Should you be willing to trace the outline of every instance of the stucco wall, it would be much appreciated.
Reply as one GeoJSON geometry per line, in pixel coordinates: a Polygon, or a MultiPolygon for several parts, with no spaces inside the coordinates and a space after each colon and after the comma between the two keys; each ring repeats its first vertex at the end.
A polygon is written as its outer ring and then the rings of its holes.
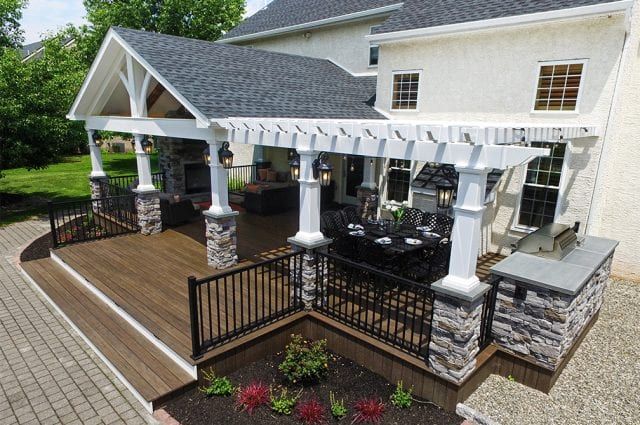
{"type": "MultiPolygon", "coordinates": [[[[532,25],[515,29],[500,29],[382,45],[377,94],[377,107],[400,119],[418,119],[432,121],[457,121],[582,124],[605,127],[613,95],[624,38],[624,16],[617,15],[610,17],[597,17],[574,22],[532,25]],[[580,113],[531,113],[539,61],[565,60],[588,59],[582,90],[580,113]],[[418,107],[417,112],[394,112],[390,110],[392,78],[393,71],[422,69],[418,107]]],[[[558,210],[557,221],[569,224],[580,220],[585,225],[588,217],[602,146],[602,138],[587,138],[569,142],[561,185],[566,188],[558,210]]],[[[496,202],[486,208],[483,235],[483,248],[508,253],[512,242],[525,234],[514,230],[525,166],[506,171],[498,188],[496,202]]]]}
{"type": "Polygon", "coordinates": [[[270,38],[244,42],[240,45],[251,46],[255,48],[332,60],[353,73],[366,73],[375,72],[376,68],[368,67],[369,55],[369,42],[364,37],[369,34],[371,26],[383,23],[383,18],[376,18],[322,28],[307,30],[270,38]],[[303,37],[308,31],[312,35],[308,38],[303,37]]]}
{"type": "Polygon", "coordinates": [[[620,80],[612,112],[612,118],[606,135],[601,167],[596,188],[589,232],[596,235],[621,241],[614,259],[613,274],[640,281],[640,262],[637,257],[640,252],[640,198],[638,188],[640,180],[640,147],[638,143],[640,130],[640,5],[636,1],[631,19],[630,31],[620,73],[620,80]]]}

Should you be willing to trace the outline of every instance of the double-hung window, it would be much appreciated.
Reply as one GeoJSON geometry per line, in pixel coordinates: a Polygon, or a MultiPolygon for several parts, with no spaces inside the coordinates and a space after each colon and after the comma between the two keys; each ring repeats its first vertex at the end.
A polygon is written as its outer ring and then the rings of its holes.
{"type": "MultiPolygon", "coordinates": [[[[369,47],[369,67],[377,67],[378,63],[379,55],[379,45],[375,44],[371,44],[369,47]]],[[[378,26],[371,26],[370,29],[369,34],[372,34],[374,29],[378,26]]]]}
{"type": "Polygon", "coordinates": [[[523,228],[538,228],[555,220],[556,212],[561,193],[561,177],[566,149],[566,143],[540,142],[531,142],[531,147],[545,148],[550,149],[551,153],[549,157],[539,157],[530,162],[527,166],[525,180],[523,185],[517,226],[523,228]]]}
{"type": "Polygon", "coordinates": [[[402,202],[408,200],[409,189],[411,177],[411,161],[409,160],[390,159],[389,162],[387,182],[387,200],[390,201],[402,202]]]}
{"type": "Polygon", "coordinates": [[[391,110],[417,110],[420,79],[421,74],[420,71],[399,71],[393,73],[392,101],[391,110]]]}
{"type": "Polygon", "coordinates": [[[533,110],[536,112],[542,111],[551,112],[578,112],[581,92],[581,86],[583,82],[586,65],[586,61],[580,60],[578,61],[544,62],[539,63],[539,72],[536,90],[533,110]]]}

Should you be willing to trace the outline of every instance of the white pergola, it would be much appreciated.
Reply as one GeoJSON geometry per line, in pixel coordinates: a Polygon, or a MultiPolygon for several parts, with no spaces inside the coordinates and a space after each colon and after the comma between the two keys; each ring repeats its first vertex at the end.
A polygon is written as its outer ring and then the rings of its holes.
{"type": "MultiPolygon", "coordinates": [[[[138,194],[154,190],[148,156],[144,153],[141,142],[144,135],[203,140],[209,144],[210,152],[215,153],[223,142],[296,149],[300,155],[300,198],[299,231],[289,240],[304,248],[314,248],[326,242],[320,230],[320,184],[313,176],[312,164],[319,152],[453,164],[459,173],[449,273],[443,282],[443,286],[462,292],[472,292],[480,282],[475,274],[479,250],[487,174],[492,169],[504,169],[525,164],[536,157],[548,155],[550,150],[523,146],[523,141],[556,141],[599,136],[599,129],[595,127],[514,123],[466,123],[378,120],[353,120],[255,117],[211,118],[205,116],[112,29],[108,34],[68,115],[69,119],[86,121],[92,164],[92,177],[104,177],[99,149],[92,138],[94,130],[104,130],[134,134],[139,179],[138,194]],[[195,118],[191,119],[147,118],[146,100],[150,82],[153,77],[195,118]],[[102,116],[100,112],[118,83],[125,86],[131,117],[102,116]]],[[[218,161],[217,154],[211,156],[211,208],[206,214],[214,218],[224,218],[234,214],[228,203],[227,172],[218,161]]],[[[372,169],[365,170],[365,179],[371,179],[372,169]]]]}
{"type": "MultiPolygon", "coordinates": [[[[304,248],[312,248],[324,243],[325,239],[320,230],[320,184],[313,176],[312,163],[320,152],[362,156],[372,158],[390,158],[453,164],[459,173],[449,273],[442,285],[461,292],[472,292],[479,283],[476,270],[480,241],[487,173],[492,169],[504,169],[525,164],[536,157],[549,155],[549,150],[524,146],[523,140],[548,141],[568,140],[599,135],[597,128],[580,126],[541,126],[516,124],[486,125],[479,123],[452,124],[385,120],[321,120],[290,118],[232,118],[211,120],[207,128],[195,120],[173,119],[106,117],[85,117],[87,131],[104,130],[180,138],[206,140],[212,152],[216,152],[223,141],[260,146],[296,149],[300,155],[300,197],[299,230],[290,241],[304,248]]],[[[211,171],[212,203],[208,214],[213,217],[224,217],[233,213],[228,203],[226,170],[219,163],[216,155],[211,155],[211,171]]],[[[149,162],[141,158],[143,154],[136,136],[140,190],[152,186],[149,162]]],[[[103,175],[99,154],[90,137],[93,174],[103,175]]]]}

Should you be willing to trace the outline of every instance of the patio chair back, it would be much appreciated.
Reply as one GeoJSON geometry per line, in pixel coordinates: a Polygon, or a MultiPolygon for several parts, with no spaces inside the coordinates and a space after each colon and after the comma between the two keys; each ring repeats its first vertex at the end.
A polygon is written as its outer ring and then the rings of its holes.
{"type": "Polygon", "coordinates": [[[451,242],[447,240],[442,240],[438,245],[431,257],[429,261],[428,282],[434,282],[445,277],[448,273],[449,263],[451,251],[451,242]]]}
{"type": "Polygon", "coordinates": [[[340,212],[343,221],[346,227],[349,224],[361,224],[361,218],[358,214],[356,206],[349,206],[344,208],[340,212]]]}
{"type": "Polygon", "coordinates": [[[335,239],[341,237],[345,229],[341,215],[338,211],[325,211],[321,216],[320,224],[322,233],[326,236],[335,239]]]}
{"type": "Polygon", "coordinates": [[[394,257],[388,253],[385,247],[370,240],[363,238],[358,240],[357,247],[358,255],[358,259],[362,262],[373,268],[384,271],[384,272],[393,273],[397,267],[397,263],[394,257]]]}
{"type": "Polygon", "coordinates": [[[422,220],[422,225],[431,228],[431,231],[437,233],[446,238],[450,238],[454,223],[454,219],[448,216],[443,214],[431,213],[424,213],[422,220]]]}
{"type": "Polygon", "coordinates": [[[406,208],[402,218],[401,223],[410,224],[416,226],[420,226],[422,223],[424,212],[416,208],[406,208]]]}

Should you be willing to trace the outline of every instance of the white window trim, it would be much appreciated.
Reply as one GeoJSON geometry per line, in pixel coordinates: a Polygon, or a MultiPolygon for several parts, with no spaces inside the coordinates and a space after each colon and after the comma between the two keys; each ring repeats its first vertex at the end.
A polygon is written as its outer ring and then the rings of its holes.
{"type": "MultiPolygon", "coordinates": [[[[558,190],[558,198],[555,209],[553,222],[557,222],[558,217],[562,206],[565,202],[567,193],[567,175],[569,172],[569,165],[571,158],[571,142],[567,140],[566,144],[565,153],[558,190]]],[[[528,164],[524,165],[522,178],[520,182],[520,187],[515,210],[514,220],[510,230],[518,232],[530,233],[538,229],[538,227],[527,226],[518,224],[522,200],[524,186],[525,184],[528,164]]],[[[566,143],[554,141],[550,143],[566,143]]]]}
{"type": "Polygon", "coordinates": [[[411,70],[400,70],[392,71],[392,76],[390,84],[391,86],[390,95],[390,111],[397,112],[409,112],[414,113],[419,112],[420,98],[421,100],[422,84],[423,80],[422,75],[423,74],[422,69],[413,69],[411,70]],[[410,74],[414,73],[419,73],[418,90],[416,104],[416,109],[399,109],[393,108],[393,101],[394,79],[395,75],[402,74],[410,74]]]}
{"type": "Polygon", "coordinates": [[[585,85],[588,65],[588,59],[583,59],[562,60],[546,61],[539,61],[536,70],[536,74],[534,80],[532,100],[530,113],[533,115],[539,115],[572,116],[579,115],[580,113],[581,102],[586,84],[585,85]],[[543,66],[564,65],[568,65],[579,64],[583,65],[580,82],[580,86],[578,90],[578,96],[576,100],[576,106],[575,110],[569,111],[559,111],[537,110],[535,108],[537,96],[537,92],[540,76],[541,69],[543,66]]]}
{"type": "MultiPolygon", "coordinates": [[[[371,48],[373,47],[377,47],[378,49],[378,62],[379,64],[379,59],[380,45],[377,43],[370,43],[369,45],[368,58],[368,68],[378,68],[378,64],[372,65],[371,62],[371,48]]],[[[376,25],[374,25],[369,27],[369,35],[373,34],[373,29],[382,25],[380,24],[376,25]]]]}
{"type": "Polygon", "coordinates": [[[388,199],[388,192],[389,170],[393,169],[409,171],[410,177],[407,201],[411,207],[413,201],[411,183],[413,181],[413,177],[415,173],[417,161],[410,160],[410,168],[390,167],[391,158],[387,158],[384,162],[384,168],[383,183],[379,184],[379,188],[383,188],[382,197],[381,195],[382,204],[390,203],[394,203],[401,206],[401,202],[396,201],[388,199]]]}

